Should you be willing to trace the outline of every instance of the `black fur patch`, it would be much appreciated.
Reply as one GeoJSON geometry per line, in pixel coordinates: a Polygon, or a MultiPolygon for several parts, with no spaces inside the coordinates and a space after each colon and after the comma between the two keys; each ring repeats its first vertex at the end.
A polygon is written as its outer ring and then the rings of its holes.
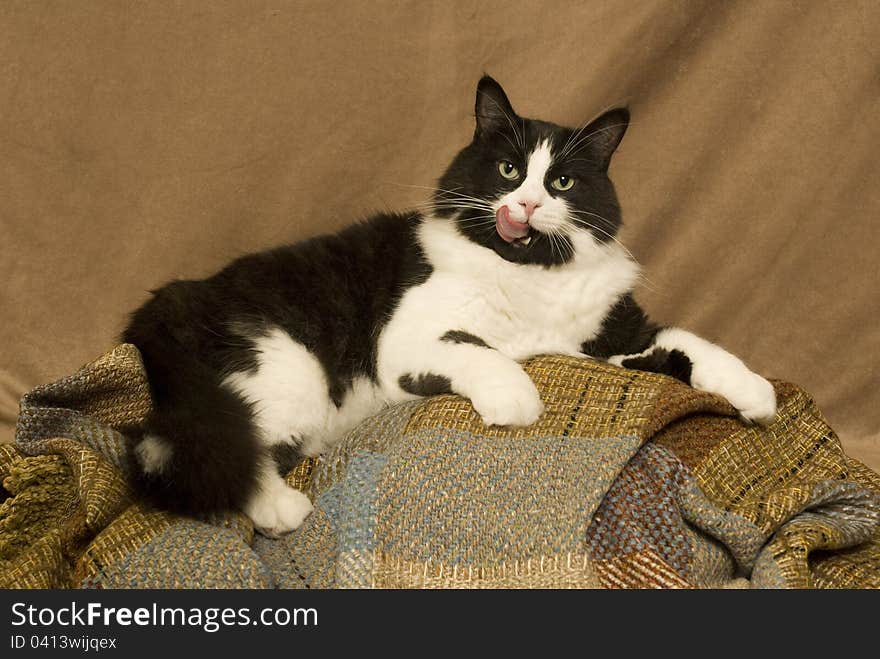
{"type": "Polygon", "coordinates": [[[644,351],[651,345],[660,328],[650,321],[629,293],[620,298],[604,319],[598,335],[593,339],[582,344],[581,352],[599,359],[606,359],[615,355],[636,354],[644,351]]]}
{"type": "Polygon", "coordinates": [[[459,344],[463,343],[491,349],[491,347],[483,340],[481,338],[467,332],[460,330],[450,330],[441,336],[440,340],[459,344]]]}
{"type": "Polygon", "coordinates": [[[627,368],[663,374],[673,377],[689,385],[691,381],[692,363],[685,353],[676,349],[671,351],[661,348],[656,348],[645,356],[631,358],[623,360],[622,365],[627,368]]]}
{"type": "Polygon", "coordinates": [[[295,467],[302,457],[296,446],[289,444],[282,443],[272,446],[271,453],[279,474],[284,477],[295,467]]]}
{"type": "Polygon", "coordinates": [[[474,208],[473,198],[490,203],[520,186],[527,173],[528,158],[541,142],[548,140],[555,158],[545,178],[545,188],[549,194],[563,198],[574,211],[569,218],[573,225],[589,230],[599,242],[608,242],[617,232],[622,220],[614,188],[607,174],[610,158],[623,136],[629,121],[628,111],[621,109],[609,111],[577,131],[547,122],[525,118],[516,114],[499,84],[487,75],[479,82],[476,99],[476,129],[472,143],[458,154],[440,180],[434,198],[438,215],[448,217],[458,213],[457,221],[460,232],[476,243],[493,250],[504,259],[517,263],[551,266],[567,262],[573,257],[572,245],[566,236],[558,236],[552,243],[547,235],[532,229],[530,243],[526,246],[506,242],[497,233],[490,209],[474,208]],[[498,163],[505,160],[515,164],[521,175],[512,181],[499,174],[498,163]],[[575,185],[568,191],[557,191],[549,184],[561,174],[575,179],[575,185]]]}
{"type": "Polygon", "coordinates": [[[414,377],[410,374],[405,374],[399,378],[399,386],[408,393],[420,396],[429,396],[452,393],[451,384],[450,379],[444,376],[431,373],[424,373],[414,377]]]}

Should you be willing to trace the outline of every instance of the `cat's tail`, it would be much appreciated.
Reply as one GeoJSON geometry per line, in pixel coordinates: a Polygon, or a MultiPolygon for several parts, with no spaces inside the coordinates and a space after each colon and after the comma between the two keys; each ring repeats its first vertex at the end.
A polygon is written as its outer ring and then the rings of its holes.
{"type": "Polygon", "coordinates": [[[263,450],[254,421],[251,406],[236,393],[222,385],[220,374],[202,361],[174,322],[168,322],[168,308],[156,297],[135,314],[123,337],[124,341],[135,345],[141,353],[151,389],[153,408],[142,428],[142,435],[134,437],[129,456],[129,473],[136,495],[162,509],[185,514],[199,515],[244,507],[258,486],[258,469],[263,450]]]}

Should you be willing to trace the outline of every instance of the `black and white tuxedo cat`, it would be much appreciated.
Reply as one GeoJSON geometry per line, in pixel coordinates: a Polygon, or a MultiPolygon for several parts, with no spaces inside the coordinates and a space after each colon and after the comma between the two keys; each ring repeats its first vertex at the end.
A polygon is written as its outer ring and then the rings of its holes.
{"type": "Polygon", "coordinates": [[[243,510],[263,533],[273,536],[295,529],[313,508],[305,495],[287,486],[281,476],[300,455],[318,455],[361,420],[391,403],[448,391],[467,397],[486,424],[529,425],[539,418],[544,407],[535,387],[517,361],[536,355],[555,353],[593,357],[627,367],[670,374],[700,389],[725,396],[747,420],[770,422],[777,406],[772,386],[728,352],[684,330],[657,326],[648,320],[630,295],[640,270],[615,238],[621,214],[607,168],[628,124],[627,110],[612,110],[577,131],[516,115],[499,83],[485,76],[477,86],[475,138],[455,158],[439,182],[429,212],[380,214],[337,233],[241,258],[205,281],[176,281],[163,287],[134,314],[122,338],[141,349],[155,406],[132,450],[141,492],[162,507],[189,514],[236,508],[243,510]]]}

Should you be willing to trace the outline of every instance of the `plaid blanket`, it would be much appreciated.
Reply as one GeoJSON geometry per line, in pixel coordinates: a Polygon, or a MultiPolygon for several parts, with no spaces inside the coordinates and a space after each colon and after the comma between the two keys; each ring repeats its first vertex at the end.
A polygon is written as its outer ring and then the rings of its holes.
{"type": "Polygon", "coordinates": [[[123,344],[71,376],[32,391],[23,398],[15,445],[0,445],[0,587],[90,587],[473,588],[880,587],[880,477],[842,452],[840,443],[807,394],[793,385],[776,381],[780,415],[770,428],[743,425],[726,402],[659,375],[627,370],[589,360],[551,356],[532,359],[525,366],[541,392],[547,413],[532,427],[511,429],[484,427],[466,399],[445,395],[395,406],[365,421],[329,454],[300,464],[287,478],[314,499],[315,511],[300,529],[275,541],[254,534],[250,520],[235,512],[200,521],[153,510],[132,498],[125,477],[125,433],[137,425],[150,409],[149,389],[136,348],[123,344]]]}

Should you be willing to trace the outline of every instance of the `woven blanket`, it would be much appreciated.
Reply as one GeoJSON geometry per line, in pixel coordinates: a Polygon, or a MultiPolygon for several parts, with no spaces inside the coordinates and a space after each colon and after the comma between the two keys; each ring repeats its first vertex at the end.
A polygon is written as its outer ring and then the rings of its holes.
{"type": "Polygon", "coordinates": [[[546,414],[531,428],[484,427],[468,401],[456,396],[439,396],[392,407],[362,423],[327,455],[298,465],[287,479],[312,497],[316,509],[300,529],[276,541],[254,534],[250,520],[236,512],[199,521],[154,510],[133,499],[125,478],[124,439],[150,409],[149,389],[137,349],[123,344],[71,376],[32,391],[23,398],[15,445],[0,445],[0,587],[211,588],[429,588],[880,587],[880,477],[842,452],[840,443],[807,394],[792,384],[774,382],[780,403],[778,419],[769,427],[743,425],[727,402],[666,377],[568,357],[544,356],[525,363],[546,404],[546,414]]]}

